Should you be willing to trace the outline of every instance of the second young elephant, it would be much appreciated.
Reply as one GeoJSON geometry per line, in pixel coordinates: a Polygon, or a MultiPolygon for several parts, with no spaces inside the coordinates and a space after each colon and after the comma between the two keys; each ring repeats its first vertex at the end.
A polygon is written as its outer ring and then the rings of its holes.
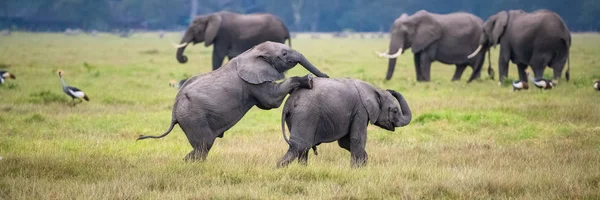
{"type": "Polygon", "coordinates": [[[303,55],[283,44],[271,42],[265,42],[250,49],[217,70],[192,77],[183,84],[176,97],[172,112],[172,118],[169,130],[160,136],[140,136],[138,140],[149,138],[161,138],[170,133],[177,123],[181,127],[193,149],[186,157],[186,160],[205,160],[208,153],[217,137],[223,137],[224,133],[234,125],[254,106],[266,110],[279,107],[287,94],[298,88],[312,88],[312,77],[308,76],[302,77],[291,77],[280,83],[273,82],[284,78],[284,72],[299,64],[318,77],[329,77],[311,64],[303,55]]]}
{"type": "Polygon", "coordinates": [[[180,63],[186,63],[188,59],[183,53],[187,45],[191,43],[194,44],[203,42],[206,47],[213,45],[212,60],[212,66],[214,70],[220,67],[225,57],[232,59],[254,46],[266,41],[282,43],[288,40],[291,48],[290,34],[284,23],[276,16],[269,14],[251,14],[245,15],[223,11],[206,15],[198,16],[192,21],[181,40],[179,45],[176,45],[177,50],[176,57],[180,63]]]}
{"type": "MultiPolygon", "coordinates": [[[[479,46],[479,39],[482,34],[483,20],[471,14],[465,13],[436,14],[421,10],[410,16],[404,14],[395,20],[390,30],[391,38],[388,52],[378,54],[381,57],[389,59],[386,80],[390,80],[393,74],[397,59],[406,49],[411,48],[414,55],[414,62],[417,80],[426,82],[430,81],[430,67],[432,62],[437,61],[447,64],[452,64],[456,65],[456,70],[452,78],[453,81],[460,80],[463,72],[467,66],[472,66],[473,72],[468,82],[480,77],[480,70],[483,64],[486,51],[478,52],[482,49],[486,50],[489,46],[485,45],[479,46]],[[472,55],[469,54],[477,49],[479,51],[472,55]]],[[[488,73],[494,74],[490,67],[488,73]]]]}
{"type": "Polygon", "coordinates": [[[408,104],[402,95],[392,90],[382,90],[362,81],[353,79],[334,79],[314,78],[313,83],[313,90],[299,89],[293,92],[285,103],[282,115],[282,129],[284,137],[290,146],[287,152],[280,160],[276,166],[281,167],[286,166],[298,157],[300,164],[306,164],[308,159],[308,152],[310,148],[323,143],[337,141],[340,147],[350,151],[352,166],[357,167],[366,164],[367,156],[365,149],[367,134],[367,126],[369,122],[390,131],[394,131],[396,127],[402,127],[408,125],[413,117],[408,104]],[[290,139],[286,139],[285,128],[286,121],[290,132],[290,139]]]}

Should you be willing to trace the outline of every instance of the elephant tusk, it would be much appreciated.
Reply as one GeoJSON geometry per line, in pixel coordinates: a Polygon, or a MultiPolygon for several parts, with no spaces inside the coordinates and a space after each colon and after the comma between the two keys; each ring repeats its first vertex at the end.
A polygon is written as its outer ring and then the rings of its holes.
{"type": "Polygon", "coordinates": [[[470,59],[476,56],[480,51],[482,47],[482,45],[479,45],[478,47],[474,52],[467,56],[468,59],[470,59]]]}
{"type": "Polygon", "coordinates": [[[402,54],[402,48],[399,48],[397,52],[395,54],[391,55],[389,55],[387,51],[383,53],[379,52],[375,52],[379,55],[379,57],[391,59],[396,58],[402,54]]]}
{"type": "Polygon", "coordinates": [[[383,52],[381,52],[375,51],[375,52],[378,56],[379,57],[385,57],[387,55],[387,51],[383,52]]]}
{"type": "Polygon", "coordinates": [[[181,48],[186,46],[190,43],[183,43],[178,45],[178,44],[173,43],[174,48],[181,48]]]}

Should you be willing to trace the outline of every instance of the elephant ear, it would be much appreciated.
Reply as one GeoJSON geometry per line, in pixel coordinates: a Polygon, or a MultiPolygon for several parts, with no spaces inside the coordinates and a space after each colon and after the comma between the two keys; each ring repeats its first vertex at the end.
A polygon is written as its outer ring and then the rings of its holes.
{"type": "Polygon", "coordinates": [[[216,37],[216,36],[219,31],[221,25],[222,19],[222,17],[218,14],[214,14],[209,17],[207,24],[207,28],[206,28],[204,36],[205,36],[204,41],[206,47],[211,46],[213,42],[216,37]]]}
{"type": "Polygon", "coordinates": [[[427,12],[422,11],[415,14],[416,20],[416,35],[413,43],[411,47],[413,52],[417,53],[422,51],[428,46],[441,37],[442,31],[442,26],[427,12]]]}
{"type": "Polygon", "coordinates": [[[492,45],[496,45],[499,43],[500,39],[503,34],[505,29],[506,29],[508,22],[508,14],[506,11],[502,11],[497,14],[496,14],[492,20],[494,20],[494,26],[492,32],[492,45]]]}
{"type": "Polygon", "coordinates": [[[251,49],[252,51],[245,53],[246,55],[239,57],[236,62],[237,73],[240,78],[249,83],[254,84],[260,84],[265,82],[276,81],[285,78],[284,74],[279,72],[267,62],[265,60],[265,54],[256,49],[251,49]]]}
{"type": "Polygon", "coordinates": [[[361,81],[356,81],[354,84],[357,90],[362,104],[367,111],[370,124],[374,124],[378,119],[381,111],[380,106],[380,96],[379,94],[373,86],[361,81]]]}

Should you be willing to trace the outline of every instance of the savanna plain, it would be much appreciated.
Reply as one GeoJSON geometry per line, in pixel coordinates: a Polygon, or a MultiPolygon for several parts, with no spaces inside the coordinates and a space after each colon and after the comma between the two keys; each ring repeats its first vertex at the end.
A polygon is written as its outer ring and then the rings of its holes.
{"type": "MultiPolygon", "coordinates": [[[[382,88],[391,88],[403,94],[413,111],[413,120],[410,125],[391,132],[369,125],[367,148],[369,159],[367,167],[354,169],[350,167],[350,153],[331,143],[319,145],[319,156],[309,155],[308,167],[294,163],[286,168],[276,170],[275,164],[288,148],[281,134],[280,122],[281,108],[266,111],[254,108],[221,139],[217,139],[206,162],[186,162],[182,159],[191,149],[184,134],[179,127],[164,139],[136,141],[138,135],[159,135],[167,129],[171,118],[171,110],[177,90],[168,86],[169,81],[211,71],[211,49],[200,44],[187,48],[188,64],[178,64],[171,43],[179,41],[180,33],[170,33],[161,40],[156,33],[138,33],[127,39],[110,34],[69,36],[61,34],[17,32],[0,38],[0,68],[14,73],[16,77],[0,87],[0,199],[312,199],[600,199],[600,93],[592,89],[592,81],[600,78],[600,34],[574,34],[571,50],[571,81],[561,80],[557,88],[543,92],[532,86],[529,90],[513,92],[509,81],[501,87],[486,75],[487,60],[480,79],[467,84],[470,68],[466,70],[461,82],[450,82],[455,66],[436,63],[432,66],[432,82],[417,84],[410,50],[401,56],[392,80],[384,81],[388,60],[377,58],[374,51],[387,49],[389,39],[329,38],[313,39],[308,35],[300,35],[292,41],[293,48],[304,54],[315,66],[332,77],[348,77],[360,79],[382,88]],[[92,100],[73,107],[67,103],[71,100],[62,92],[57,70],[63,70],[66,82],[83,90],[92,100]]],[[[299,66],[287,72],[287,76],[302,76],[310,72],[299,66]]],[[[497,73],[498,47],[492,51],[492,65],[497,73]]],[[[516,66],[511,63],[509,79],[517,79],[516,66]]],[[[552,70],[547,67],[545,77],[552,77],[552,70]]]]}

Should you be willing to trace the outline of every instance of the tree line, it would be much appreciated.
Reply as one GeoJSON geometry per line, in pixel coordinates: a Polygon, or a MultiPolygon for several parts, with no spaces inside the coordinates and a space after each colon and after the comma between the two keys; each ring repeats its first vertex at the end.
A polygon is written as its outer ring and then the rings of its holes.
{"type": "Polygon", "coordinates": [[[529,11],[540,9],[548,9],[558,13],[564,20],[572,31],[596,31],[600,29],[600,1],[596,0],[42,0],[1,0],[0,5],[0,29],[17,29],[35,31],[61,31],[67,28],[77,28],[88,30],[110,31],[120,29],[176,30],[187,26],[192,16],[225,10],[240,13],[271,13],[281,18],[291,31],[324,31],[328,32],[348,30],[352,31],[387,32],[392,22],[403,13],[411,14],[423,9],[435,13],[466,12],[475,14],[484,20],[489,16],[503,10],[518,9],[529,11]]]}

